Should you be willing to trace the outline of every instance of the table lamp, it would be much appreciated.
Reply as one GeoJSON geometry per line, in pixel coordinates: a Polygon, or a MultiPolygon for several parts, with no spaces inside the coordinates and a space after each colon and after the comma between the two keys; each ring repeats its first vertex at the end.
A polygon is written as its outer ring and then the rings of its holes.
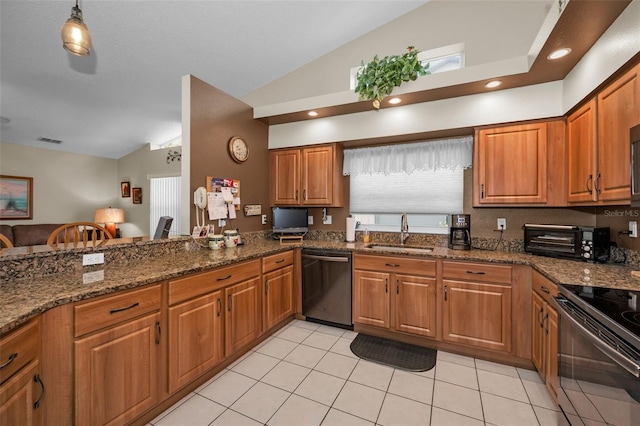
{"type": "Polygon", "coordinates": [[[117,228],[117,223],[124,223],[125,219],[123,209],[107,207],[109,208],[97,209],[95,213],[94,223],[103,223],[108,232],[111,234],[113,238],[119,238],[119,231],[117,228]]]}

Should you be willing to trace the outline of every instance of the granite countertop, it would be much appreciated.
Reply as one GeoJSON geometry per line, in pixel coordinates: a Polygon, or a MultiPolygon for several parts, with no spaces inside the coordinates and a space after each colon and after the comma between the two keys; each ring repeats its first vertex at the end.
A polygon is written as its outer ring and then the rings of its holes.
{"type": "MultiPolygon", "coordinates": [[[[53,307],[115,292],[207,270],[288,250],[294,247],[329,249],[362,253],[392,255],[403,254],[367,248],[361,243],[348,243],[337,241],[306,240],[302,243],[280,245],[278,241],[260,240],[249,245],[215,251],[206,249],[168,254],[145,260],[132,261],[125,264],[101,265],[100,269],[92,267],[70,273],[60,273],[37,278],[17,280],[0,283],[0,298],[2,305],[0,316],[0,335],[8,332],[35,316],[53,307]]],[[[526,254],[484,250],[456,251],[436,246],[430,254],[410,254],[414,256],[455,260],[530,265],[558,284],[575,284],[606,287],[640,291],[640,280],[631,276],[631,267],[613,264],[600,265],[569,260],[554,259],[526,254]]]]}

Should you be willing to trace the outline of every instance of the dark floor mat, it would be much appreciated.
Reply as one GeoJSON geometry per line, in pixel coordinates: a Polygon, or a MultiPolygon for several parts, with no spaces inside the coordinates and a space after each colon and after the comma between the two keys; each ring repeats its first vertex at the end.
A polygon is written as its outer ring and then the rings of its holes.
{"type": "Polygon", "coordinates": [[[350,346],[351,351],[360,358],[397,368],[410,371],[426,371],[431,369],[435,366],[437,354],[437,350],[363,334],[358,334],[350,346]]]}

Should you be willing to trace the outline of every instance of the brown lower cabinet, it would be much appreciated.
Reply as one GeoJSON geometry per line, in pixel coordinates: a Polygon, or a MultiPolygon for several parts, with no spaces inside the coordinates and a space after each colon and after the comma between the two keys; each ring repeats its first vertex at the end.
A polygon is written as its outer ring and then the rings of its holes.
{"type": "Polygon", "coordinates": [[[257,338],[260,334],[261,325],[260,318],[259,292],[260,280],[258,277],[227,287],[224,291],[226,303],[225,322],[225,355],[230,356],[241,348],[257,338]]]}
{"type": "Polygon", "coordinates": [[[532,285],[533,289],[532,300],[532,361],[546,385],[552,396],[557,400],[557,385],[558,368],[557,364],[558,324],[558,316],[557,312],[551,305],[551,297],[556,296],[558,292],[556,284],[552,282],[535,270],[532,277],[532,285]]]}

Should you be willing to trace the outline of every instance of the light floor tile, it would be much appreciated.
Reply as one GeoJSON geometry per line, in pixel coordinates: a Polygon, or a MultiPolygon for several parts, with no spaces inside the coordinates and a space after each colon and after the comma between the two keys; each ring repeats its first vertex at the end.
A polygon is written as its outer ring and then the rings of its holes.
{"type": "Polygon", "coordinates": [[[290,323],[291,324],[289,325],[314,331],[321,325],[319,324],[307,321],[297,320],[295,320],[290,323]]]}
{"type": "Polygon", "coordinates": [[[300,343],[310,335],[314,331],[296,326],[291,326],[276,335],[280,338],[298,343],[300,343]]]}
{"type": "Polygon", "coordinates": [[[422,377],[405,371],[395,370],[392,377],[388,392],[392,394],[406,398],[426,404],[432,404],[432,395],[434,384],[433,379],[422,377]]]}
{"type": "Polygon", "coordinates": [[[516,378],[498,373],[487,371],[479,370],[477,371],[480,391],[516,400],[522,402],[529,403],[529,400],[523,385],[519,377],[516,378]]]}
{"type": "Polygon", "coordinates": [[[280,338],[274,337],[263,345],[256,349],[256,352],[276,358],[282,359],[292,351],[298,344],[294,342],[280,338]]]}
{"type": "Polygon", "coordinates": [[[302,344],[320,349],[327,350],[327,351],[335,344],[339,337],[315,331],[306,338],[302,343],[302,344]]]}
{"type": "Polygon", "coordinates": [[[226,407],[230,406],[256,383],[256,380],[250,378],[232,371],[228,371],[228,372],[213,382],[208,386],[202,389],[199,394],[226,407]]]}
{"type": "Polygon", "coordinates": [[[294,393],[325,405],[330,406],[332,405],[343,387],[346,381],[343,379],[320,372],[316,371],[312,371],[297,388],[294,393]]]}
{"type": "Polygon", "coordinates": [[[304,345],[299,345],[290,353],[286,356],[284,360],[289,362],[303,366],[309,368],[314,368],[316,365],[322,358],[325,355],[326,351],[308,346],[304,345]]]}
{"type": "Polygon", "coordinates": [[[370,422],[366,420],[352,415],[336,409],[331,408],[327,414],[323,422],[322,421],[322,426],[374,426],[374,423],[370,422]]]}
{"type": "Polygon", "coordinates": [[[537,371],[519,368],[517,368],[518,373],[522,381],[529,381],[539,383],[544,383],[540,375],[537,371]]]}
{"type": "Polygon", "coordinates": [[[484,422],[476,419],[442,409],[437,407],[433,407],[431,414],[431,425],[438,426],[484,426],[484,422]]]}
{"type": "Polygon", "coordinates": [[[533,405],[552,410],[557,410],[556,405],[548,391],[546,386],[544,383],[540,383],[528,381],[522,381],[529,399],[529,402],[533,405]]]}
{"type": "Polygon", "coordinates": [[[429,370],[417,372],[416,371],[412,371],[409,373],[414,374],[423,377],[434,379],[435,379],[435,373],[437,369],[435,367],[430,369],[429,370]]]}
{"type": "Polygon", "coordinates": [[[355,338],[358,334],[359,333],[349,330],[345,330],[342,336],[340,337],[345,338],[351,340],[355,339],[355,338]]]}
{"type": "Polygon", "coordinates": [[[439,360],[475,368],[475,363],[474,358],[469,357],[457,354],[447,352],[443,351],[438,351],[437,356],[437,361],[441,361],[439,360]]]}
{"type": "Polygon", "coordinates": [[[195,390],[194,393],[198,393],[213,382],[228,372],[230,370],[224,369],[218,373],[212,378],[210,379],[195,390]]]}
{"type": "Polygon", "coordinates": [[[282,361],[277,365],[265,376],[260,381],[287,391],[293,392],[305,378],[310,373],[311,369],[284,361],[282,361]]]}
{"type": "Polygon", "coordinates": [[[315,370],[321,371],[328,374],[347,379],[359,361],[357,359],[338,354],[337,354],[328,351],[316,366],[315,370]]]}
{"type": "Polygon", "coordinates": [[[249,356],[255,351],[251,350],[250,350],[235,361],[227,367],[227,369],[231,369],[235,366],[241,362],[249,356]]]}
{"type": "Polygon", "coordinates": [[[436,368],[435,377],[438,380],[444,381],[449,383],[474,389],[479,390],[477,378],[476,369],[474,368],[452,363],[442,360],[438,360],[436,368]]]}
{"type": "Polygon", "coordinates": [[[627,399],[623,400],[613,399],[597,395],[587,395],[587,396],[594,405],[606,423],[614,425],[628,425],[637,424],[639,419],[636,417],[639,412],[638,407],[638,403],[635,401],[632,402],[627,399]]]}
{"type": "Polygon", "coordinates": [[[316,426],[320,425],[328,411],[329,407],[308,399],[295,395],[291,395],[268,422],[268,426],[316,426]]]}
{"type": "Polygon", "coordinates": [[[365,419],[370,421],[375,422],[377,418],[384,399],[385,393],[379,390],[352,382],[347,382],[341,391],[333,406],[337,409],[365,419]]]}
{"type": "Polygon", "coordinates": [[[519,378],[519,376],[516,368],[512,366],[497,363],[478,359],[475,360],[476,368],[479,370],[487,371],[501,374],[516,378],[519,378]]]}
{"type": "Polygon", "coordinates": [[[196,394],[159,421],[156,425],[160,426],[189,425],[207,425],[225,411],[225,407],[199,395],[196,394]]]}
{"type": "Polygon", "coordinates": [[[531,405],[521,402],[482,392],[481,396],[485,418],[485,422],[500,426],[511,426],[515,425],[522,426],[538,426],[538,421],[531,405]]]}
{"type": "Polygon", "coordinates": [[[352,340],[345,338],[339,338],[329,351],[335,353],[336,353],[358,359],[358,357],[351,351],[350,347],[352,340]]]}
{"type": "Polygon", "coordinates": [[[429,426],[430,422],[430,418],[431,406],[415,401],[410,400],[391,394],[387,394],[384,400],[381,411],[376,423],[383,426],[414,426],[422,425],[429,426]]]}
{"type": "Polygon", "coordinates": [[[558,424],[559,415],[563,415],[560,412],[547,409],[541,407],[533,406],[534,412],[540,425],[547,426],[557,426],[558,424]]]}
{"type": "Polygon", "coordinates": [[[231,409],[262,423],[266,423],[285,401],[289,397],[290,393],[263,383],[258,383],[231,406],[231,409]]]}
{"type": "Polygon", "coordinates": [[[151,424],[156,425],[161,419],[165,417],[171,412],[178,408],[181,405],[191,398],[196,394],[192,392],[185,396],[168,409],[166,410],[151,421],[150,422],[151,424]]]}
{"type": "Polygon", "coordinates": [[[394,369],[386,366],[362,360],[360,360],[352,373],[349,377],[350,381],[358,383],[384,391],[387,391],[394,369]]]}
{"type": "Polygon", "coordinates": [[[433,406],[437,407],[472,418],[483,420],[483,414],[479,390],[478,391],[436,380],[434,385],[433,406]]]}
{"type": "Polygon", "coordinates": [[[219,416],[210,426],[231,426],[229,425],[238,426],[261,426],[261,423],[249,418],[230,409],[227,409],[224,413],[219,416]]]}
{"type": "Polygon", "coordinates": [[[278,364],[279,360],[275,358],[256,352],[255,352],[231,369],[233,371],[258,380],[264,376],[274,367],[278,364]]]}
{"type": "Polygon", "coordinates": [[[338,337],[342,337],[345,331],[349,331],[344,329],[333,327],[325,325],[319,325],[319,326],[316,330],[316,331],[338,337]]]}

